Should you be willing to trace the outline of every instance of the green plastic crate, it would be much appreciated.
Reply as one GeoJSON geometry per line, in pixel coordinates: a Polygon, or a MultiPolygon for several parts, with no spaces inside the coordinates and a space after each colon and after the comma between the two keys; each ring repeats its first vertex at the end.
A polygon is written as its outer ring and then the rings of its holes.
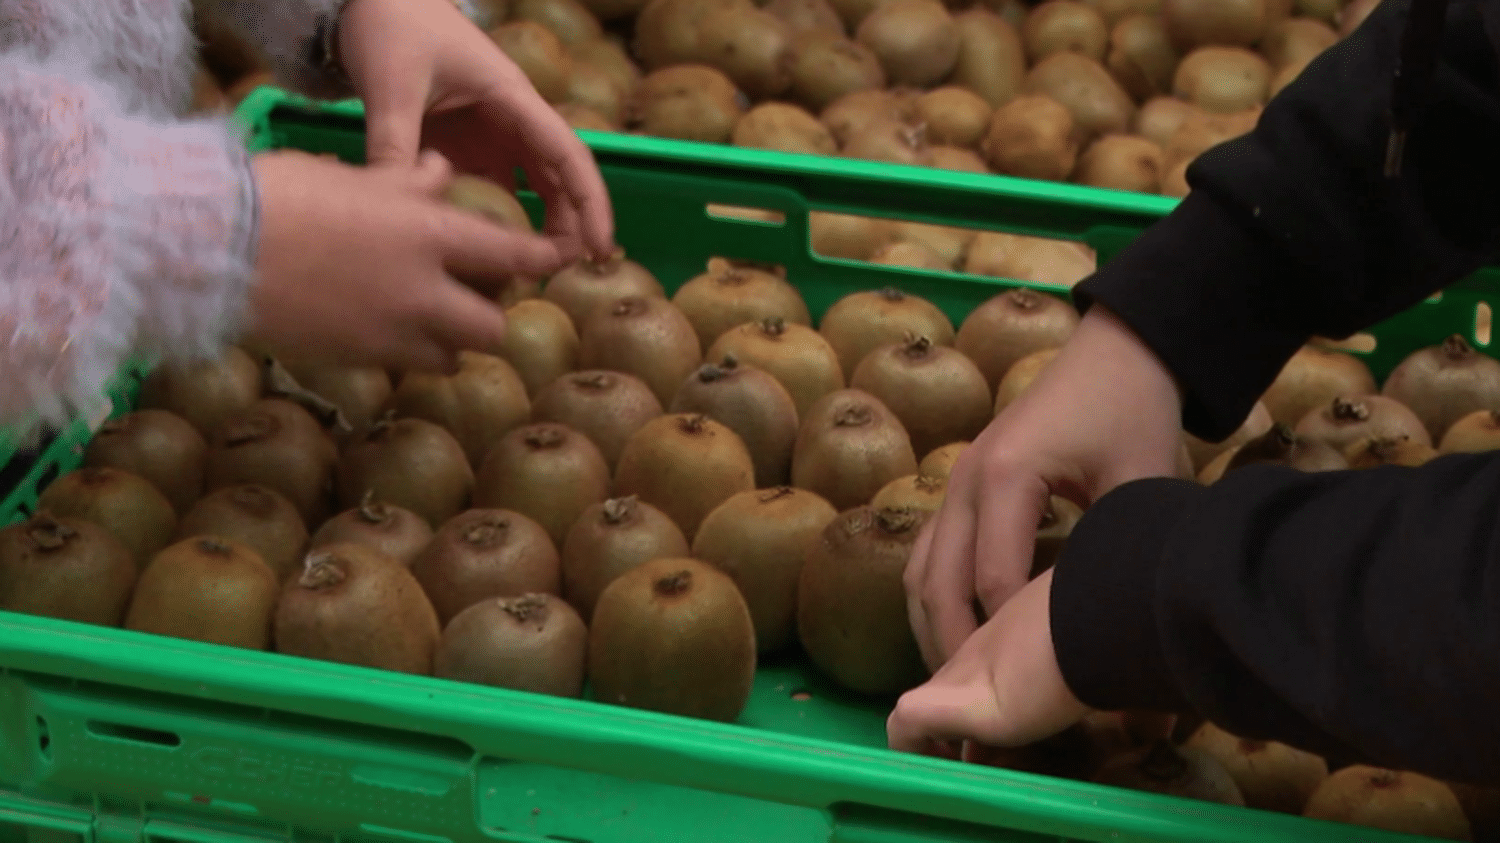
{"type": "MultiPolygon", "coordinates": [[[[1398,841],[1407,837],[885,751],[883,721],[891,701],[860,699],[835,689],[795,657],[764,664],[740,723],[727,725],[239,650],[0,612],[0,843],[260,843],[270,841],[577,843],[1027,843],[1234,843],[1398,841]]],[[[620,242],[673,289],[718,255],[781,263],[818,315],[844,292],[894,284],[938,302],[954,320],[1010,282],[832,261],[809,254],[805,214],[812,208],[1084,239],[1107,257],[1172,205],[1168,200],[1058,185],[611,135],[587,134],[614,197],[620,242]],[[784,226],[709,218],[707,202],[777,209],[788,216],[784,226]]],[[[262,88],[240,107],[258,148],[293,147],[361,160],[361,123],[357,105],[318,106],[262,88]]],[[[1473,313],[1488,283],[1482,275],[1380,328],[1372,365],[1380,375],[1404,353],[1455,331],[1473,337],[1473,313]]],[[[0,522],[24,517],[44,481],[74,466],[90,431],[86,425],[59,436],[0,509],[0,522]]],[[[116,401],[123,412],[134,396],[125,376],[116,401]]]]}

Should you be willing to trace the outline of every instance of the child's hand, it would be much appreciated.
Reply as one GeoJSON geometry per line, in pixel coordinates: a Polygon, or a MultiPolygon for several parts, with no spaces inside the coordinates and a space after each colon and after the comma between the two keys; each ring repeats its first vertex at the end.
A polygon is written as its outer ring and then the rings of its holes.
{"type": "Polygon", "coordinates": [[[367,159],[371,165],[413,165],[422,146],[442,151],[458,169],[513,186],[512,168],[519,165],[547,207],[546,234],[556,241],[564,259],[570,261],[585,254],[602,259],[613,251],[613,219],[608,195],[591,153],[561,117],[541,97],[518,67],[448,0],[354,0],[344,9],[339,26],[341,61],[367,109],[367,159]]]}
{"type": "Polygon", "coordinates": [[[448,205],[440,195],[453,176],[450,165],[436,152],[425,153],[417,167],[357,168],[302,153],[283,152],[256,156],[253,163],[262,204],[257,283],[252,292],[252,331],[258,340],[284,353],[313,352],[350,363],[451,372],[459,350],[494,350],[501,342],[505,327],[504,311],[484,296],[496,289],[475,291],[453,279],[456,273],[471,285],[492,282],[497,289],[514,275],[548,275],[564,263],[554,243],[539,235],[505,229],[448,205]]]}

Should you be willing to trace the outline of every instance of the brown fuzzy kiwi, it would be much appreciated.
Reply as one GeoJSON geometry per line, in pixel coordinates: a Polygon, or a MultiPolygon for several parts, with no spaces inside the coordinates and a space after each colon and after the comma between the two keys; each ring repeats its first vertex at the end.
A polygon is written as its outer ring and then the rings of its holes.
{"type": "Polygon", "coordinates": [[[633,52],[647,69],[656,70],[680,64],[704,63],[705,58],[699,34],[705,19],[721,9],[747,5],[743,0],[650,0],[641,10],[633,25],[633,52]]]}
{"type": "Polygon", "coordinates": [[[612,471],[626,442],[645,423],[663,414],[661,402],[643,380],[630,374],[600,370],[585,370],[563,376],[538,394],[532,404],[532,421],[563,424],[587,436],[597,447],[612,471]]]}
{"type": "Polygon", "coordinates": [[[776,317],[790,324],[811,325],[811,315],[799,291],[779,275],[752,267],[740,266],[721,258],[709,258],[706,271],[686,281],[670,299],[694,327],[702,348],[708,348],[727,331],[748,322],[776,317]]]}
{"type": "Polygon", "coordinates": [[[511,21],[532,21],[545,27],[553,33],[563,45],[570,45],[602,37],[602,29],[598,20],[585,6],[576,0],[512,0],[510,15],[511,21]]]}
{"type": "Polygon", "coordinates": [[[430,421],[448,430],[461,445],[471,465],[477,466],[493,446],[509,431],[526,422],[530,414],[530,404],[525,383],[512,365],[500,357],[473,351],[460,351],[458,371],[450,375],[411,371],[403,377],[394,394],[392,405],[399,416],[430,421]]]}
{"type": "Polygon", "coordinates": [[[984,8],[976,7],[965,10],[954,17],[960,44],[957,61],[949,82],[970,89],[984,98],[994,108],[998,109],[1014,98],[1019,91],[1026,71],[1026,60],[1023,42],[1015,27],[1000,16],[984,8]]]}
{"type": "Polygon", "coordinates": [[[1362,360],[1342,352],[1308,345],[1296,351],[1261,398],[1275,421],[1288,425],[1295,425],[1312,410],[1326,406],[1338,395],[1364,395],[1376,393],[1374,377],[1362,360]]]}
{"type": "Polygon", "coordinates": [[[940,508],[946,494],[946,479],[920,474],[920,468],[918,473],[898,478],[887,484],[870,499],[869,505],[875,508],[906,508],[928,512],[935,512],[940,508]]]}
{"type": "Polygon", "coordinates": [[[602,21],[613,21],[629,17],[638,14],[646,4],[643,0],[582,0],[586,8],[602,21]]]}
{"type": "Polygon", "coordinates": [[[142,632],[262,651],[270,647],[272,622],[279,591],[278,577],[260,556],[249,546],[217,536],[201,536],[183,540],[162,550],[141,573],[132,596],[123,627],[142,632]]]}
{"type": "Polygon", "coordinates": [[[1093,778],[1096,783],[1229,805],[1243,806],[1245,801],[1234,779],[1214,757],[1200,750],[1174,747],[1169,740],[1161,739],[1147,746],[1116,757],[1106,762],[1093,778]]]}
{"type": "Polygon", "coordinates": [[[309,553],[301,572],[287,579],[282,588],[273,625],[275,650],[284,654],[419,675],[430,675],[441,628],[434,608],[410,570],[400,562],[372,548],[355,544],[336,544],[309,553]]]}
{"type": "Polygon", "coordinates": [[[332,469],[338,457],[337,448],[328,432],[300,405],[284,399],[265,399],[252,406],[250,410],[226,420],[211,438],[206,465],[206,487],[210,490],[248,483],[260,484],[276,490],[295,506],[306,524],[320,523],[328,516],[332,469]]]}
{"type": "Polygon", "coordinates": [[[846,30],[851,32],[855,30],[869,14],[886,0],[829,0],[832,6],[841,19],[846,30]]]}
{"type": "Polygon", "coordinates": [[[1178,129],[1190,115],[1201,113],[1201,108],[1171,96],[1155,96],[1148,100],[1138,109],[1131,128],[1132,133],[1146,138],[1156,143],[1165,150],[1171,142],[1178,129]]]}
{"type": "Polygon", "coordinates": [[[1472,827],[1452,790],[1443,782],[1412,772],[1402,772],[1363,765],[1351,765],[1330,774],[1311,795],[1302,813],[1306,817],[1432,838],[1467,841],[1472,839],[1472,827]]]}
{"type": "Polygon", "coordinates": [[[453,436],[440,426],[420,419],[398,419],[387,417],[378,422],[367,435],[347,446],[336,467],[335,480],[338,501],[342,508],[354,508],[370,490],[379,499],[417,514],[435,528],[467,507],[474,481],[473,471],[462,447],[453,436]]]}
{"type": "Polygon", "coordinates": [[[738,89],[756,101],[781,95],[791,86],[794,33],[778,16],[748,3],[722,6],[706,15],[698,25],[697,34],[700,60],[721,70],[738,89]]]}
{"type": "Polygon", "coordinates": [[[739,492],[714,509],[705,519],[692,545],[692,556],[710,564],[733,579],[748,605],[753,620],[759,653],[766,654],[782,650],[795,640],[798,583],[808,547],[838,514],[832,505],[815,493],[786,486],[739,492]]]}
{"type": "Polygon", "coordinates": [[[1259,42],[1272,22],[1271,0],[1162,0],[1162,15],[1173,42],[1184,51],[1206,45],[1220,45],[1249,47],[1259,42]]]}
{"type": "Polygon", "coordinates": [[[917,121],[916,104],[918,93],[902,88],[891,90],[858,90],[837,99],[822,110],[819,117],[841,147],[863,135],[873,126],[891,123],[915,125],[917,121]]]}
{"type": "MultiPolygon", "coordinates": [[[[993,109],[985,99],[975,92],[961,86],[949,85],[925,92],[916,102],[917,115],[926,125],[928,139],[931,143],[961,147],[977,147],[987,133],[993,109]]],[[[1054,2],[1071,2],[1071,0],[1054,0],[1054,2]]]]}
{"type": "Polygon", "coordinates": [[[1081,320],[1076,309],[1061,298],[1022,287],[1018,287],[996,295],[973,310],[959,327],[954,346],[975,363],[983,374],[990,389],[994,389],[1012,365],[1028,354],[1045,349],[1062,347],[1081,320]]]}
{"type": "Polygon", "coordinates": [[[628,296],[598,309],[583,324],[580,331],[580,365],[587,369],[608,369],[633,374],[648,384],[663,406],[669,406],[682,381],[702,362],[702,348],[694,327],[681,310],[665,299],[656,297],[628,296]]]}
{"type": "Polygon", "coordinates": [[[610,468],[597,447],[584,435],[562,424],[544,422],[528,424],[513,430],[497,444],[477,471],[473,499],[475,507],[507,509],[522,513],[542,526],[555,545],[560,547],[571,527],[589,506],[607,499],[610,491],[610,468]]]}
{"type": "Polygon", "coordinates": [[[827,128],[814,116],[799,106],[778,102],[767,102],[753,108],[742,116],[736,123],[730,138],[732,145],[804,154],[831,155],[837,153],[837,146],[827,128]]]}
{"type": "Polygon", "coordinates": [[[1079,0],[1047,0],[1033,8],[1027,17],[1022,32],[1028,61],[1035,64],[1058,52],[1075,52],[1098,61],[1103,60],[1109,35],[1104,19],[1095,8],[1079,0]]]}
{"type": "Polygon", "coordinates": [[[1069,52],[1059,52],[1031,67],[1023,84],[1024,93],[1046,95],[1067,108],[1081,140],[1086,141],[1103,134],[1127,132],[1135,113],[1135,102],[1100,62],[1086,56],[1069,52]]]}
{"type": "Polygon", "coordinates": [[[1054,495],[1049,498],[1040,520],[1033,548],[1033,557],[1030,575],[1033,579],[1053,567],[1060,556],[1073,529],[1082,517],[1083,512],[1075,503],[1054,495]]]}
{"type": "Polygon", "coordinates": [[[1460,418],[1449,427],[1442,437],[1438,449],[1440,454],[1463,453],[1475,453],[1500,450],[1500,411],[1490,410],[1477,410],[1460,418]]]}
{"type": "Polygon", "coordinates": [[[1245,739],[1231,734],[1211,723],[1204,723],[1183,746],[1212,755],[1233,778],[1248,807],[1297,815],[1301,814],[1311,795],[1328,776],[1328,765],[1320,756],[1273,741],[1245,739]]]}
{"type": "Polygon", "coordinates": [[[343,512],[324,523],[311,538],[311,548],[316,549],[335,544],[351,543],[365,545],[381,551],[409,566],[433,539],[434,531],[425,519],[408,510],[376,499],[373,492],[368,492],[358,507],[343,512]]]}
{"type": "Polygon", "coordinates": [[[28,520],[0,529],[0,610],[108,626],[121,625],[140,569],[128,549],[105,528],[82,518],[56,516],[41,510],[28,520]]]}
{"type": "Polygon", "coordinates": [[[1348,460],[1343,453],[1322,442],[1297,435],[1289,426],[1276,421],[1266,433],[1221,453],[1199,472],[1198,481],[1205,485],[1211,485],[1228,472],[1243,466],[1262,463],[1288,466],[1306,472],[1336,471],[1349,468],[1348,460]]]}
{"type": "MultiPolygon", "coordinates": [[[[574,103],[566,103],[556,107],[559,115],[575,130],[606,132],[617,132],[622,131],[622,123],[610,120],[592,108],[574,103]]],[[[502,302],[507,306],[515,302],[502,302]]]]}
{"type": "Polygon", "coordinates": [[[917,535],[928,515],[910,509],[875,509],[866,505],[842,511],[808,547],[798,586],[797,624],[800,641],[814,663],[842,686],[867,695],[894,695],[915,686],[928,676],[907,616],[907,602],[901,579],[917,535]]]}
{"type": "Polygon", "coordinates": [[[843,37],[846,32],[843,22],[831,3],[826,0],[770,0],[763,5],[764,10],[780,19],[796,37],[809,33],[819,33],[843,37]]]}
{"type": "Polygon", "coordinates": [[[1160,0],[1085,0],[1097,10],[1105,21],[1106,25],[1112,27],[1124,18],[1138,14],[1155,15],[1160,15],[1160,0]]]}
{"type": "Polygon", "coordinates": [[[866,47],[842,35],[820,32],[806,32],[796,38],[793,51],[791,95],[797,102],[814,112],[819,112],[841,98],[854,92],[883,89],[886,83],[885,73],[875,54],[866,47]]]}
{"type": "Polygon", "coordinates": [[[733,430],[703,414],[668,414],[648,422],[630,439],[621,455],[614,479],[616,495],[635,495],[662,510],[682,529],[685,536],[691,541],[706,514],[736,493],[754,488],[754,463],[744,443],[733,430]]]}
{"type": "Polygon", "coordinates": [[[1186,55],[1176,69],[1173,80],[1173,93],[1211,113],[1231,114],[1266,103],[1272,68],[1259,54],[1245,48],[1235,47],[1207,46],[1197,49],[1186,55]]]}
{"type": "Polygon", "coordinates": [[[823,316],[819,331],[836,351],[842,371],[852,373],[865,356],[881,345],[903,341],[908,333],[926,337],[933,345],[952,346],[956,336],[952,324],[944,313],[928,300],[905,293],[893,286],[877,290],[852,293],[837,300],[823,316]]]}
{"type": "Polygon", "coordinates": [[[1216,145],[1247,133],[1254,128],[1260,113],[1259,106],[1231,114],[1215,114],[1194,106],[1194,110],[1184,117],[1165,147],[1168,161],[1174,163],[1192,159],[1216,145]]]}
{"type": "Polygon", "coordinates": [[[947,480],[959,456],[971,443],[967,441],[949,443],[931,451],[920,461],[918,468],[918,474],[939,479],[947,480]]]}
{"type": "Polygon", "coordinates": [[[998,415],[1027,389],[1058,354],[1059,348],[1049,348],[1030,353],[1018,360],[1009,368],[996,386],[995,396],[994,415],[998,415]]]}
{"type": "Polygon", "coordinates": [[[186,420],[169,411],[145,409],[104,422],[84,450],[83,467],[113,467],[133,473],[149,481],[171,501],[178,515],[185,512],[202,493],[207,445],[201,434],[186,420]]]}
{"type": "Polygon", "coordinates": [[[527,594],[481,601],[463,610],[446,625],[436,650],[433,675],[452,680],[561,697],[580,697],[585,676],[588,629],[571,606],[551,594],[527,594]]]}
{"type": "Polygon", "coordinates": [[[249,409],[261,396],[263,385],[261,368],[249,353],[235,346],[229,346],[219,359],[186,366],[160,366],[151,373],[142,384],[139,402],[139,409],[158,409],[170,411],[188,421],[207,439],[225,419],[249,409]]]}
{"type": "MultiPolygon", "coordinates": [[[[1189,450],[1190,458],[1195,470],[1200,472],[1211,462],[1224,452],[1265,434],[1271,428],[1273,421],[1269,411],[1263,402],[1257,400],[1236,431],[1220,442],[1210,443],[1190,434],[1184,434],[1184,442],[1189,450]]],[[[1313,431],[1304,431],[1300,425],[1294,432],[1312,439],[1324,439],[1313,431]]]]}
{"type": "Polygon", "coordinates": [[[1337,15],[1335,20],[1340,38],[1346,38],[1361,25],[1381,0],[1351,0],[1337,15]]]}
{"type": "Polygon", "coordinates": [[[945,265],[954,266],[963,261],[967,249],[978,233],[971,229],[931,224],[913,221],[893,221],[893,236],[896,240],[916,242],[926,247],[941,258],[945,265]]]}
{"type": "Polygon", "coordinates": [[[927,140],[925,124],[910,123],[892,119],[883,119],[866,124],[841,147],[840,155],[851,158],[912,166],[931,166],[930,145],[927,140]]]}
{"type": "Polygon", "coordinates": [[[1171,92],[1173,79],[1180,57],[1167,35],[1164,25],[1159,16],[1147,14],[1133,14],[1122,19],[1114,25],[1110,33],[1108,52],[1104,60],[1105,66],[1126,91],[1141,103],[1171,92]]]}
{"type": "Polygon", "coordinates": [[[445,624],[465,608],[488,598],[519,596],[528,593],[561,593],[561,567],[557,550],[542,526],[522,513],[501,509],[475,508],[455,516],[435,531],[434,536],[409,567],[430,601],[441,623],[445,624]]]}
{"type": "Polygon", "coordinates": [[[743,98],[729,77],[715,68],[699,64],[681,64],[662,68],[645,77],[636,93],[633,108],[636,123],[647,135],[711,143],[725,143],[730,139],[734,126],[746,110],[743,98]]]}
{"type": "Polygon", "coordinates": [[[919,242],[899,240],[890,242],[880,247],[869,259],[871,263],[890,266],[897,266],[942,271],[950,271],[954,268],[951,262],[946,261],[929,247],[919,242]]]}
{"type": "Polygon", "coordinates": [[[1299,435],[1322,441],[1341,451],[1360,439],[1371,436],[1384,437],[1406,437],[1418,444],[1430,446],[1432,441],[1425,426],[1406,406],[1393,399],[1378,395],[1341,396],[1311,411],[1300,420],[1295,429],[1299,435]]]}
{"type": "Polygon", "coordinates": [[[877,397],[856,389],[843,389],[826,395],[812,406],[802,420],[793,455],[792,485],[818,493],[841,511],[867,502],[888,483],[902,476],[917,473],[917,462],[910,438],[893,413],[877,397]]]}
{"type": "Polygon", "coordinates": [[[991,171],[985,159],[972,149],[949,146],[936,145],[930,148],[931,166],[947,170],[985,174],[991,171]]]}
{"type": "Polygon", "coordinates": [[[810,239],[814,252],[823,256],[856,260],[866,260],[893,235],[890,221],[853,215],[814,211],[809,214],[810,239]]]}
{"type": "Polygon", "coordinates": [[[661,510],[633,496],[612,499],[590,506],[571,528],[561,551],[563,595],[587,622],[591,619],[599,595],[618,576],[653,559],[689,556],[690,547],[681,529],[661,510]]]}
{"type": "Polygon", "coordinates": [[[755,632],[748,607],[731,579],[708,565],[689,558],[664,558],[648,562],[618,577],[601,594],[590,631],[588,650],[589,677],[594,699],[601,702],[728,723],[738,717],[750,695],[756,666],[755,632]]]}
{"type": "Polygon", "coordinates": [[[947,78],[957,65],[960,41],[957,27],[947,9],[938,0],[887,0],[866,16],[855,31],[856,40],[870,48],[880,61],[890,83],[930,88],[947,78]]]}
{"type": "Polygon", "coordinates": [[[623,125],[630,115],[632,89],[628,90],[622,88],[609,72],[590,63],[574,60],[572,72],[570,76],[566,102],[558,104],[559,112],[562,106],[582,106],[601,116],[608,127],[623,125]]]}
{"type": "Polygon", "coordinates": [[[292,503],[273,489],[258,484],[239,484],[225,487],[207,494],[185,513],[178,523],[175,535],[178,540],[199,536],[215,536],[243,544],[256,552],[281,581],[301,564],[309,540],[308,531],[300,514],[292,503]]]}
{"type": "Polygon", "coordinates": [[[533,20],[516,20],[489,30],[489,37],[525,75],[537,92],[549,103],[566,102],[573,60],[556,34],[546,26],[533,20]]]}
{"type": "Polygon", "coordinates": [[[1159,193],[1165,164],[1164,150],[1154,142],[1142,137],[1127,135],[1106,135],[1093,142],[1081,156],[1072,177],[1075,182],[1095,187],[1145,193],[1159,193]]]}
{"type": "Polygon", "coordinates": [[[1286,87],[1298,78],[1307,65],[1303,63],[1294,63],[1285,66],[1275,71],[1268,86],[1268,98],[1275,97],[1286,87]]]}
{"type": "Polygon", "coordinates": [[[792,397],[800,419],[804,419],[810,407],[824,396],[845,386],[844,375],[837,353],[820,333],[807,326],[788,323],[777,317],[744,324],[726,332],[709,348],[706,359],[719,361],[730,354],[742,363],[764,370],[780,381],[792,397]]]}
{"type": "Polygon", "coordinates": [[[621,91],[628,94],[634,91],[642,77],[641,71],[624,47],[609,37],[600,37],[566,45],[567,50],[574,60],[575,64],[587,64],[607,73],[621,91]]]}
{"type": "Polygon", "coordinates": [[[1296,17],[1283,20],[1272,25],[1258,47],[1272,67],[1279,70],[1292,65],[1303,66],[1340,40],[1338,34],[1325,21],[1304,17],[1296,17]]]}
{"type": "Polygon", "coordinates": [[[1071,241],[987,231],[978,233],[968,248],[964,264],[964,272],[1044,284],[1071,287],[1095,271],[1097,264],[1097,254],[1085,244],[1071,241]]]}
{"type": "Polygon", "coordinates": [[[1017,96],[995,111],[982,147],[989,163],[998,173],[1020,177],[1056,181],[1064,180],[1073,171],[1078,155],[1078,137],[1071,112],[1054,98],[1040,95],[1017,96]]]}
{"type": "Polygon", "coordinates": [[[139,568],[143,569],[158,552],[170,543],[178,520],[169,500],[147,480],[130,472],[108,467],[81,468],[61,475],[46,488],[38,498],[37,511],[44,511],[59,519],[76,518],[92,522],[112,534],[130,553],[139,568]]]}
{"type": "Polygon", "coordinates": [[[992,417],[992,397],[984,375],[972,360],[954,348],[935,345],[926,337],[910,333],[902,342],[883,345],[870,352],[854,371],[850,379],[851,388],[865,391],[879,399],[895,416],[908,433],[914,453],[919,458],[947,443],[959,440],[971,440],[983,430],[992,417]]]}
{"type": "Polygon", "coordinates": [[[741,364],[732,354],[715,364],[706,364],[689,376],[679,390],[669,411],[674,414],[703,413],[725,425],[740,436],[752,458],[756,488],[763,488],[785,484],[789,479],[792,453],[799,426],[796,407],[790,394],[772,375],[756,367],[741,364]]]}
{"type": "Polygon", "coordinates": [[[1370,468],[1383,465],[1396,465],[1410,467],[1421,466],[1439,455],[1429,443],[1415,440],[1405,434],[1377,434],[1363,437],[1349,444],[1344,450],[1345,458],[1352,469],[1370,468]]]}
{"type": "Polygon", "coordinates": [[[367,432],[381,414],[395,390],[388,372],[378,366],[360,367],[319,360],[283,359],[279,361],[296,380],[300,386],[330,402],[340,410],[353,429],[347,435],[355,438],[367,432]]]}
{"type": "Polygon", "coordinates": [[[545,299],[561,307],[579,330],[594,310],[627,296],[666,296],[663,287],[653,274],[642,265],[627,258],[623,250],[617,250],[612,256],[600,262],[582,259],[556,273],[548,280],[543,293],[545,299]]]}
{"type": "Polygon", "coordinates": [[[1455,334],[1440,344],[1417,350],[1405,358],[1389,375],[1380,393],[1408,406],[1426,426],[1433,441],[1439,441],[1450,426],[1460,418],[1477,410],[1500,407],[1500,362],[1476,350],[1462,337],[1455,334]]]}
{"type": "MultiPolygon", "coordinates": [[[[506,310],[507,322],[505,339],[498,355],[511,366],[524,384],[527,395],[534,397],[540,390],[577,368],[580,340],[576,329],[567,312],[557,305],[544,299],[532,299],[517,303],[506,310]]],[[[526,408],[530,413],[529,400],[526,408]]]]}

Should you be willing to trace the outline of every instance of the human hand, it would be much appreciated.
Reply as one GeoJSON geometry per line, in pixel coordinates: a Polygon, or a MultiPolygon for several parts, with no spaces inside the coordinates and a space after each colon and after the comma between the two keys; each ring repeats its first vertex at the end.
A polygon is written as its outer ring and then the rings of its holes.
{"type": "Polygon", "coordinates": [[[589,149],[538,93],[520,69],[448,0],[353,0],[344,9],[339,25],[340,60],[366,107],[368,165],[414,165],[421,147],[441,151],[460,171],[482,176],[514,188],[513,167],[522,166],[529,184],[547,204],[546,234],[555,241],[566,262],[585,255],[601,260],[613,252],[613,219],[608,193],[589,149]]]}
{"type": "Polygon", "coordinates": [[[499,226],[448,205],[440,196],[452,177],[452,167],[437,152],[425,152],[416,167],[358,168],[303,153],[281,152],[257,155],[252,161],[262,205],[256,281],[251,297],[254,340],[285,354],[311,353],[348,363],[449,372],[457,369],[457,351],[498,349],[506,327],[503,309],[485,298],[515,274],[546,275],[564,264],[554,244],[541,236],[499,226]],[[458,283],[450,273],[462,275],[466,283],[458,283]]]}
{"type": "Polygon", "coordinates": [[[944,503],[918,537],[904,577],[911,623],[925,661],[936,672],[976,629],[975,600],[990,617],[1026,584],[1031,568],[1034,540],[1049,495],[1056,494],[1084,507],[1119,484],[1149,476],[1173,476],[1179,471],[1181,398],[1172,376],[1152,351],[1117,317],[1096,304],[1085,316],[1067,344],[1033,384],[992,422],[959,457],[950,476],[944,503]]]}

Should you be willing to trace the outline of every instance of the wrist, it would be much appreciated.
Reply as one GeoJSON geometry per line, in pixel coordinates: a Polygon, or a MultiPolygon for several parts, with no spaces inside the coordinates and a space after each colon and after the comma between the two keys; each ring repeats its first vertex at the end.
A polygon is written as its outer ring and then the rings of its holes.
{"type": "Polygon", "coordinates": [[[1169,408],[1173,419],[1180,419],[1184,402],[1183,389],[1178,379],[1162,359],[1123,319],[1103,305],[1095,303],[1083,316],[1073,335],[1059,356],[1070,358],[1077,357],[1103,381],[1124,386],[1152,406],[1169,408]]]}

